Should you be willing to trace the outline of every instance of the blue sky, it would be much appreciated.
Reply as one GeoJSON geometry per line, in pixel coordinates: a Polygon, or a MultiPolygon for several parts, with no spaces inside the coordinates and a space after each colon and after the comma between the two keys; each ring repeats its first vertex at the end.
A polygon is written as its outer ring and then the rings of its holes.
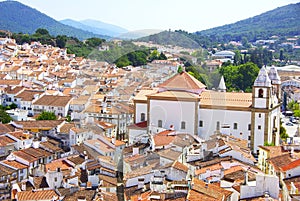
{"type": "Polygon", "coordinates": [[[19,0],[19,1],[44,13],[57,20],[60,20],[68,18],[77,20],[90,19],[98,20],[120,26],[132,31],[142,29],[160,29],[165,30],[169,29],[173,30],[178,29],[182,29],[191,32],[202,30],[236,22],[237,21],[251,17],[287,4],[300,2],[300,0],[253,0],[249,1],[233,0],[210,0],[206,1],[200,0],[84,0],[19,0]]]}

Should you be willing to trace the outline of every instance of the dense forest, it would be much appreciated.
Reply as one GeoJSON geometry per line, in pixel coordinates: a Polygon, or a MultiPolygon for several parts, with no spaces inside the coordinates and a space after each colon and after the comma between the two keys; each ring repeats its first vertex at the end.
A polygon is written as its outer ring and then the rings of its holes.
{"type": "Polygon", "coordinates": [[[254,17],[239,21],[233,24],[226,25],[206,30],[196,32],[196,35],[202,37],[209,37],[211,41],[223,42],[225,43],[233,40],[236,41],[241,41],[243,37],[246,37],[249,41],[253,42],[260,39],[265,39],[270,37],[274,35],[281,37],[282,36],[291,36],[300,35],[300,3],[292,4],[275,9],[254,17]]]}

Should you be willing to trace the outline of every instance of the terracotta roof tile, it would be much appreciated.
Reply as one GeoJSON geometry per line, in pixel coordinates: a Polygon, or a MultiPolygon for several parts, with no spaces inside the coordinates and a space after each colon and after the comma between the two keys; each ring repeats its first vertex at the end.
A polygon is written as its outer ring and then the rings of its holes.
{"type": "Polygon", "coordinates": [[[289,164],[293,161],[292,158],[291,158],[289,153],[285,153],[287,154],[284,154],[274,157],[267,159],[270,164],[273,165],[274,169],[277,171],[279,171],[281,167],[283,167],[289,164]]]}
{"type": "Polygon", "coordinates": [[[189,170],[187,166],[177,161],[175,161],[172,166],[174,168],[178,170],[185,171],[183,172],[188,172],[188,170],[189,170]]]}
{"type": "Polygon", "coordinates": [[[72,97],[70,96],[55,96],[49,95],[45,95],[43,96],[33,103],[33,105],[43,105],[50,106],[61,107],[65,107],[72,99],[72,97]]]}
{"type": "Polygon", "coordinates": [[[21,98],[23,102],[24,101],[33,101],[36,95],[39,96],[44,93],[43,91],[31,90],[26,90],[22,92],[16,96],[14,97],[17,98],[21,98]]]}
{"type": "Polygon", "coordinates": [[[252,104],[252,93],[246,93],[226,92],[219,92],[207,90],[208,91],[203,91],[200,96],[201,100],[200,101],[200,106],[203,107],[242,107],[249,108],[252,104]]]}
{"type": "Polygon", "coordinates": [[[0,136],[0,147],[9,145],[14,143],[16,142],[12,139],[6,136],[0,136]]]}
{"type": "Polygon", "coordinates": [[[1,162],[13,168],[22,169],[28,168],[28,166],[18,162],[14,160],[13,161],[9,160],[5,160],[1,162]]]}
{"type": "Polygon", "coordinates": [[[72,166],[68,164],[68,163],[61,159],[59,159],[57,160],[51,161],[51,162],[45,165],[46,172],[47,171],[57,171],[59,167],[61,171],[65,170],[69,170],[73,167],[72,166]]]}
{"type": "Polygon", "coordinates": [[[281,170],[285,172],[285,171],[293,169],[300,166],[300,159],[298,159],[290,163],[289,164],[282,167],[281,166],[281,170]]]}
{"type": "Polygon", "coordinates": [[[24,130],[37,129],[45,129],[50,130],[56,127],[62,123],[63,123],[63,120],[40,120],[38,121],[16,121],[15,123],[19,125],[22,125],[24,130]]]}
{"type": "Polygon", "coordinates": [[[194,184],[191,190],[189,190],[187,199],[190,201],[196,201],[202,200],[206,201],[210,200],[213,201],[215,200],[220,201],[225,199],[226,200],[232,193],[233,192],[224,189],[215,184],[207,184],[203,181],[195,178],[193,178],[192,183],[194,184]]]}
{"type": "Polygon", "coordinates": [[[159,86],[160,88],[173,89],[184,89],[188,90],[195,89],[202,89],[206,88],[206,86],[188,73],[186,72],[182,72],[184,73],[179,73],[169,79],[160,85],[159,86]]]}
{"type": "Polygon", "coordinates": [[[57,198],[60,196],[53,190],[43,190],[41,191],[22,191],[17,193],[18,200],[20,201],[37,200],[51,200],[55,197],[57,198]]]}
{"type": "Polygon", "coordinates": [[[153,137],[155,144],[155,146],[165,146],[170,144],[175,138],[175,131],[171,131],[167,130],[165,131],[163,131],[157,134],[153,137]]]}

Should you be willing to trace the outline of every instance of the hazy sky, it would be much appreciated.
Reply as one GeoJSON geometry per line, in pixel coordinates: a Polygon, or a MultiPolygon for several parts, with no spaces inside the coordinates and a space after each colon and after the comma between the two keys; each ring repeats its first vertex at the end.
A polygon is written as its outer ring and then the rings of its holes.
{"type": "Polygon", "coordinates": [[[94,19],[120,26],[132,31],[142,29],[161,29],[165,30],[170,29],[182,29],[191,32],[197,31],[227,24],[251,17],[287,4],[300,2],[300,0],[250,0],[246,1],[238,0],[210,0],[206,1],[202,0],[84,0],[18,0],[21,2],[40,11],[57,20],[60,20],[68,18],[77,20],[90,19],[94,19]]]}

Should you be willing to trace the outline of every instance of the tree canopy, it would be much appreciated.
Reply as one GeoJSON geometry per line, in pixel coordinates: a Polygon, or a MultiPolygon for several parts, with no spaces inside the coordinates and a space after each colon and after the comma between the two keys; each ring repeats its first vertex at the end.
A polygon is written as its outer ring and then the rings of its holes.
{"type": "Polygon", "coordinates": [[[54,112],[43,111],[37,118],[36,120],[56,120],[57,118],[55,114],[54,113],[54,112]]]}
{"type": "Polygon", "coordinates": [[[252,90],[252,86],[258,74],[259,70],[259,68],[254,63],[248,62],[248,63],[236,66],[234,65],[222,66],[219,70],[220,74],[224,76],[225,81],[227,89],[230,91],[237,91],[242,90],[246,92],[251,92],[252,90]]]}

